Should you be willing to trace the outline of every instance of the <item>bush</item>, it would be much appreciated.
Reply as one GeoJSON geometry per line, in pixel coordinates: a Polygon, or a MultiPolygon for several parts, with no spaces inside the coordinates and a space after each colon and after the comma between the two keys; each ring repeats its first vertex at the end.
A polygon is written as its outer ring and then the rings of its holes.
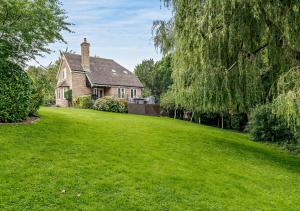
{"type": "Polygon", "coordinates": [[[293,141],[294,140],[294,136],[292,131],[288,126],[286,122],[281,118],[275,116],[272,112],[272,108],[270,104],[265,104],[267,105],[262,105],[253,110],[247,128],[250,133],[252,139],[256,141],[260,141],[275,142],[279,143],[286,142],[288,143],[293,141]]]}
{"type": "Polygon", "coordinates": [[[89,95],[84,95],[86,96],[73,97],[72,100],[73,107],[78,108],[86,109],[91,108],[92,108],[93,104],[91,98],[91,96],[89,95]]]}
{"type": "Polygon", "coordinates": [[[127,113],[128,111],[128,107],[127,102],[123,100],[119,100],[112,97],[106,97],[96,100],[93,107],[96,111],[97,110],[111,112],[123,113],[127,113]]]}
{"type": "Polygon", "coordinates": [[[29,115],[37,115],[38,110],[39,108],[43,103],[44,96],[42,88],[37,86],[37,85],[32,83],[31,94],[30,98],[29,111],[29,115]]]}
{"type": "Polygon", "coordinates": [[[0,64],[0,122],[17,122],[26,119],[29,113],[29,108],[30,104],[31,94],[30,80],[25,71],[18,65],[11,62],[6,61],[2,61],[0,64]]]}

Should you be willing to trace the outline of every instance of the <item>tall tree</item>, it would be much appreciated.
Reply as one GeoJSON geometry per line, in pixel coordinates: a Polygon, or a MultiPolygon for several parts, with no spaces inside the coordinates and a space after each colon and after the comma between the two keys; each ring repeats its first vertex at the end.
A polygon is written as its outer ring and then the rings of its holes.
{"type": "Polygon", "coordinates": [[[167,91],[169,87],[173,84],[172,75],[172,56],[171,54],[166,56],[159,61],[155,63],[152,59],[148,60],[144,60],[141,64],[137,65],[135,69],[135,73],[144,85],[145,86],[145,90],[149,90],[149,94],[154,95],[158,102],[161,94],[167,91]]]}
{"type": "Polygon", "coordinates": [[[56,76],[59,64],[59,61],[56,61],[55,63],[46,68],[30,66],[27,70],[27,72],[30,77],[39,91],[40,89],[43,96],[43,103],[46,105],[51,105],[55,104],[55,94],[56,80],[56,76]]]}
{"type": "Polygon", "coordinates": [[[60,41],[65,42],[61,34],[62,31],[70,31],[69,26],[71,25],[65,21],[67,17],[64,10],[61,8],[61,4],[59,0],[0,0],[0,59],[8,59],[23,64],[28,60],[35,59],[35,57],[44,53],[49,53],[50,50],[47,45],[56,41],[60,41]]]}
{"type": "MultiPolygon", "coordinates": [[[[197,111],[212,112],[249,112],[251,108],[272,98],[269,94],[281,75],[299,64],[300,50],[300,30],[298,26],[300,22],[300,1],[283,1],[279,0],[269,1],[254,0],[249,1],[229,0],[208,0],[204,1],[194,0],[189,1],[181,0],[164,0],[165,5],[173,7],[174,21],[174,81],[176,92],[176,102],[197,111]]],[[[156,36],[166,37],[161,33],[157,33],[156,36]]]]}

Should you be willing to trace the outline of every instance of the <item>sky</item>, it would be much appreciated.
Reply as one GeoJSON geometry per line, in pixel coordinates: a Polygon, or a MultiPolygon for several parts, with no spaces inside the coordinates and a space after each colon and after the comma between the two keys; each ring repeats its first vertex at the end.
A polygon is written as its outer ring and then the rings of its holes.
{"type": "MultiPolygon", "coordinates": [[[[153,44],[151,31],[153,20],[162,19],[168,19],[171,15],[171,11],[162,7],[160,0],[62,0],[63,7],[67,13],[68,21],[75,24],[69,28],[75,33],[70,33],[62,32],[67,44],[61,43],[54,43],[49,46],[53,53],[45,55],[43,58],[36,59],[41,65],[46,66],[59,58],[59,52],[68,49],[80,54],[80,46],[85,36],[91,45],[90,51],[90,55],[105,58],[113,59],[131,71],[133,71],[136,65],[147,59],[153,58],[155,60],[159,60],[161,56],[153,44]]],[[[33,60],[30,64],[36,64],[33,60]]]]}

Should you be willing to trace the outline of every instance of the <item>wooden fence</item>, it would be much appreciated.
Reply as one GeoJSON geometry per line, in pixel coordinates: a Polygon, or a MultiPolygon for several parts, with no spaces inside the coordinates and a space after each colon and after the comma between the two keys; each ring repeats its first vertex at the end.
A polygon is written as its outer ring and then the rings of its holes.
{"type": "Polygon", "coordinates": [[[159,105],[151,104],[137,104],[129,103],[128,106],[128,113],[133,114],[145,115],[154,116],[160,116],[160,107],[159,105]]]}

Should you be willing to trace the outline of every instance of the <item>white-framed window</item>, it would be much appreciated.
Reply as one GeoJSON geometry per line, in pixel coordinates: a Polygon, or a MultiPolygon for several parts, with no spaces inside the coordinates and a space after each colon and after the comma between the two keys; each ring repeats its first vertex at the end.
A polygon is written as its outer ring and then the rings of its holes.
{"type": "Polygon", "coordinates": [[[104,89],[102,88],[94,88],[93,90],[93,94],[96,98],[100,98],[104,97],[104,89]]]}
{"type": "Polygon", "coordinates": [[[67,76],[67,71],[65,67],[62,72],[62,76],[63,80],[66,80],[67,76]]]}
{"type": "Polygon", "coordinates": [[[125,96],[125,89],[123,88],[118,88],[118,98],[124,98],[125,96]]]}
{"type": "Polygon", "coordinates": [[[129,94],[131,94],[131,98],[136,98],[137,96],[137,90],[135,89],[131,89],[131,93],[129,94]]]}

